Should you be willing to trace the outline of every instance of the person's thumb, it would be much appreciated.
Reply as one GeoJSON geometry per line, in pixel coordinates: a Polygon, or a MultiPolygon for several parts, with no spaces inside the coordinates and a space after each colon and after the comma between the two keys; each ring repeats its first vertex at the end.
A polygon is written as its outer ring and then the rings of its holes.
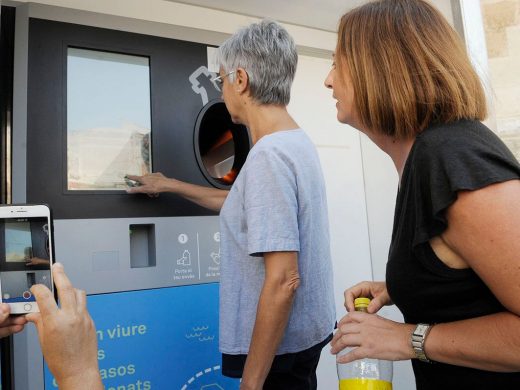
{"type": "Polygon", "coordinates": [[[9,307],[7,304],[0,304],[0,324],[7,320],[9,316],[10,312],[9,307]]]}
{"type": "Polygon", "coordinates": [[[38,335],[38,339],[39,337],[41,347],[43,348],[44,344],[44,337],[43,320],[41,314],[42,313],[30,313],[26,315],[26,317],[27,321],[32,323],[35,325],[38,335]]]}
{"type": "Polygon", "coordinates": [[[35,324],[37,328],[40,326],[42,320],[41,315],[40,313],[30,313],[25,316],[28,322],[31,322],[35,324]]]}
{"type": "Polygon", "coordinates": [[[377,312],[378,311],[382,308],[383,304],[380,298],[373,298],[367,308],[368,313],[372,314],[377,312]]]}

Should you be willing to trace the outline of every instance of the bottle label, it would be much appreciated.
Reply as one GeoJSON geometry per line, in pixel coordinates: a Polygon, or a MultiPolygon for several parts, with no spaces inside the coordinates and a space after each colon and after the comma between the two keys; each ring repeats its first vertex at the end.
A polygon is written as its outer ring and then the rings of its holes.
{"type": "Polygon", "coordinates": [[[339,390],[392,390],[392,384],[391,382],[375,379],[357,378],[352,379],[341,379],[339,383],[339,390]]]}

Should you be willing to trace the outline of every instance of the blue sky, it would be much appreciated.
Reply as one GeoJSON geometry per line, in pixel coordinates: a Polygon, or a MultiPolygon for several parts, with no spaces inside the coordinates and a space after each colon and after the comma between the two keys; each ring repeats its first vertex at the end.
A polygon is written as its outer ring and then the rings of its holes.
{"type": "Polygon", "coordinates": [[[67,102],[67,112],[68,132],[98,127],[120,127],[124,123],[132,123],[150,129],[151,125],[150,112],[150,86],[149,59],[145,57],[134,56],[73,48],[68,48],[67,102]]]}

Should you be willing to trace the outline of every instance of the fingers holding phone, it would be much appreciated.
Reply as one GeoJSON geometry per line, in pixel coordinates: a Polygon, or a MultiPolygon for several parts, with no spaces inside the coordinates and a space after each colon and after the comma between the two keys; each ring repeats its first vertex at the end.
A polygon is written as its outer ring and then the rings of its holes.
{"type": "Polygon", "coordinates": [[[8,304],[2,303],[0,306],[0,338],[8,336],[12,334],[18,333],[23,330],[27,320],[24,316],[10,316],[10,308],[8,304]]]}
{"type": "Polygon", "coordinates": [[[62,264],[55,264],[52,268],[54,282],[57,290],[61,308],[56,303],[52,293],[45,285],[34,285],[31,290],[37,301],[40,309],[40,313],[31,313],[26,316],[28,321],[32,322],[36,325],[43,354],[50,370],[53,374],[61,388],[67,388],[68,384],[89,383],[92,389],[102,388],[98,367],[97,354],[97,344],[95,326],[86,308],[86,297],[85,292],[74,288],[64,271],[62,264]]]}

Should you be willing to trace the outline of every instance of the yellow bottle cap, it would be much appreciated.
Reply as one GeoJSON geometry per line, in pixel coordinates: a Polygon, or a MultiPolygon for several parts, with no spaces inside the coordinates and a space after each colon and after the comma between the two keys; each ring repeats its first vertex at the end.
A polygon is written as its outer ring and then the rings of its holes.
{"type": "Polygon", "coordinates": [[[361,297],[360,298],[356,298],[354,301],[355,308],[367,308],[371,301],[371,298],[361,297]]]}

